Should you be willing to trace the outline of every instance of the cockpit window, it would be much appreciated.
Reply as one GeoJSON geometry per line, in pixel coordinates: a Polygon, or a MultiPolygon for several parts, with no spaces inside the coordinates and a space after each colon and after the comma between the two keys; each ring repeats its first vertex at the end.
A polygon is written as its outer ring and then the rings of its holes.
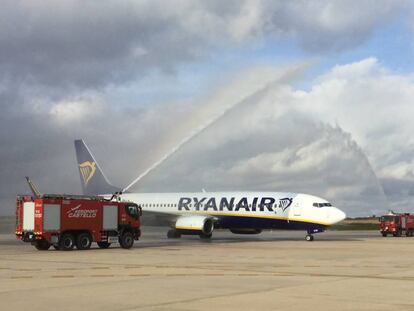
{"type": "Polygon", "coordinates": [[[316,207],[326,207],[324,206],[329,207],[333,205],[330,203],[313,203],[313,206],[316,207]]]}

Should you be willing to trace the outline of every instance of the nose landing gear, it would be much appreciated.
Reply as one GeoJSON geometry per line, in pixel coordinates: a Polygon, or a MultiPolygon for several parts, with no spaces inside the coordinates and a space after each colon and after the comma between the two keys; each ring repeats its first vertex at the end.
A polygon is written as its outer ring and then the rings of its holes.
{"type": "Polygon", "coordinates": [[[314,236],[312,234],[308,234],[305,236],[305,240],[308,241],[313,241],[314,240],[314,236]]]}
{"type": "Polygon", "coordinates": [[[314,227],[316,228],[311,228],[307,230],[307,235],[305,236],[305,240],[308,241],[313,241],[314,239],[314,238],[313,234],[323,232],[325,231],[325,228],[314,227]]]}

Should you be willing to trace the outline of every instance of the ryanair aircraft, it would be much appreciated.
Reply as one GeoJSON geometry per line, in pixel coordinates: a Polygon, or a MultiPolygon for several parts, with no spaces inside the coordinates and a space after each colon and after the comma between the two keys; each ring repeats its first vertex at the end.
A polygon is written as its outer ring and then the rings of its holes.
{"type": "Polygon", "coordinates": [[[82,186],[84,194],[109,196],[114,193],[118,192],[117,196],[118,200],[132,201],[141,206],[144,213],[161,215],[168,219],[172,229],[166,235],[170,238],[178,238],[182,235],[198,235],[204,239],[210,239],[215,229],[227,229],[236,234],[257,234],[266,229],[301,230],[308,232],[305,238],[308,242],[313,240],[313,234],[325,231],[330,226],[343,220],[346,216],[344,212],[340,210],[324,199],[311,195],[296,193],[264,192],[207,192],[185,193],[119,193],[121,189],[111,185],[83,140],[75,140],[75,146],[82,186]]]}

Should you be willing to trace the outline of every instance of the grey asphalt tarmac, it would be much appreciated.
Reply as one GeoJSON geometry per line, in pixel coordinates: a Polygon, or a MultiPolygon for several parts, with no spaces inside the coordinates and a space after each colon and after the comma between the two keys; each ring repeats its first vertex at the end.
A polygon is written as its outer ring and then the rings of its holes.
{"type": "Polygon", "coordinates": [[[224,232],[215,232],[212,241],[203,241],[196,237],[185,237],[178,240],[166,239],[166,228],[144,227],[142,238],[130,251],[115,247],[104,250],[95,248],[87,251],[37,251],[29,244],[18,241],[10,234],[0,235],[0,310],[260,310],[414,310],[414,238],[381,237],[377,231],[328,232],[316,235],[313,242],[304,241],[304,233],[283,231],[268,232],[253,236],[242,236],[224,232]]]}

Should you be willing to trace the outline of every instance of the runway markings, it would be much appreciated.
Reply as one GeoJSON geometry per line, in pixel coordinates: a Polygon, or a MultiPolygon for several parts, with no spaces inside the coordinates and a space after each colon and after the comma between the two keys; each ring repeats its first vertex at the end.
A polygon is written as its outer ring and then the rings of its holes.
{"type": "Polygon", "coordinates": [[[143,268],[143,266],[124,266],[124,269],[134,269],[143,268]]]}
{"type": "Polygon", "coordinates": [[[76,276],[72,275],[53,275],[50,277],[55,278],[73,278],[76,276]]]}
{"type": "Polygon", "coordinates": [[[115,277],[115,275],[111,274],[110,275],[106,274],[96,274],[94,275],[90,275],[90,277],[100,277],[98,278],[103,277],[115,277]]]}
{"type": "Polygon", "coordinates": [[[45,278],[102,278],[125,277],[225,277],[296,277],[300,276],[325,278],[329,277],[358,279],[377,279],[393,281],[405,281],[412,282],[414,281],[414,277],[400,277],[376,275],[360,275],[338,274],[310,273],[281,272],[257,273],[250,273],[228,272],[224,273],[216,272],[211,273],[130,273],[126,275],[124,274],[106,274],[76,275],[72,274],[60,275],[20,275],[7,277],[10,279],[22,279],[45,278]]]}

